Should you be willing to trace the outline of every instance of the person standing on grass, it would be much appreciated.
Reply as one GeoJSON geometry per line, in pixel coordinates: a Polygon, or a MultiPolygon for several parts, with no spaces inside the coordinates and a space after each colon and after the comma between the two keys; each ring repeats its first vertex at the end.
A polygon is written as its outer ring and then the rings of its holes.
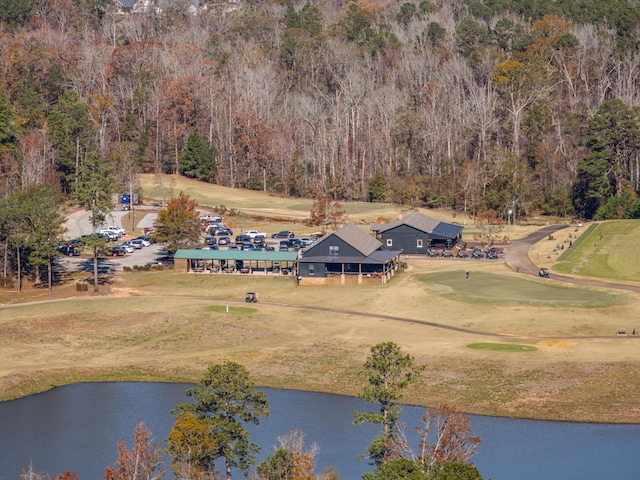
{"type": "Polygon", "coordinates": [[[470,274],[469,270],[466,270],[466,278],[468,279],[470,274]]]}

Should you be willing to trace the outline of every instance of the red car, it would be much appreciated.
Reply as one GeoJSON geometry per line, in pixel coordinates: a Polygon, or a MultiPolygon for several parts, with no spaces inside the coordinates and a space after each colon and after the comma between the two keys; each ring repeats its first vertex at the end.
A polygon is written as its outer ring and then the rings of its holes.
{"type": "Polygon", "coordinates": [[[127,253],[125,249],[122,247],[120,247],[116,246],[111,249],[110,252],[112,256],[123,256],[127,253]]]}

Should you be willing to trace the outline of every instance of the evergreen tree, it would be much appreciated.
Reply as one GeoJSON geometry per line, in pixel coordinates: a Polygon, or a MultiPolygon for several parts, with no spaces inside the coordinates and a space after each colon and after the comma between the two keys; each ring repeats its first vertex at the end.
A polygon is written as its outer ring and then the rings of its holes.
{"type": "Polygon", "coordinates": [[[197,129],[191,132],[187,139],[187,143],[180,156],[179,165],[179,173],[187,177],[209,182],[213,182],[214,180],[217,167],[217,157],[218,153],[215,147],[208,142],[205,138],[200,135],[197,129]]]}
{"type": "Polygon", "coordinates": [[[365,456],[372,460],[373,464],[380,465],[386,462],[394,433],[394,426],[401,411],[399,403],[402,398],[402,390],[415,381],[422,368],[415,366],[413,358],[409,355],[402,354],[399,346],[392,342],[376,344],[371,349],[371,354],[366,360],[362,373],[369,380],[360,394],[361,398],[379,407],[379,413],[363,412],[354,412],[354,424],[356,425],[366,422],[382,425],[382,433],[375,438],[369,446],[365,456]]]}
{"type": "Polygon", "coordinates": [[[246,423],[259,424],[261,417],[269,415],[269,407],[265,393],[256,390],[247,370],[239,364],[230,361],[210,367],[196,387],[187,390],[186,394],[195,399],[194,403],[184,402],[176,407],[174,414],[180,416],[188,412],[209,425],[210,431],[209,436],[217,442],[215,451],[211,453],[211,462],[223,457],[225,461],[226,480],[231,480],[231,470],[234,466],[245,473],[255,461],[255,456],[260,450],[259,446],[250,442],[247,431],[242,424],[246,423]]]}
{"type": "Polygon", "coordinates": [[[95,235],[97,227],[103,225],[107,215],[113,208],[113,197],[116,187],[113,177],[113,173],[106,162],[102,160],[97,152],[90,152],[79,167],[74,186],[74,197],[78,205],[84,208],[91,213],[90,220],[94,234],[87,243],[93,252],[94,274],[94,289],[98,292],[98,255],[106,249],[106,240],[95,235]]]}

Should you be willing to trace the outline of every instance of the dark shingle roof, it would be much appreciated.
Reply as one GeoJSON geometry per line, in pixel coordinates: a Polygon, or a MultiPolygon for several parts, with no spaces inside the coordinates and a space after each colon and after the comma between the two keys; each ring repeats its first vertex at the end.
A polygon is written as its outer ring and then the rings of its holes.
{"type": "Polygon", "coordinates": [[[365,256],[368,256],[375,251],[379,249],[383,245],[379,241],[375,239],[351,222],[340,229],[333,234],[347,243],[365,256]]]}

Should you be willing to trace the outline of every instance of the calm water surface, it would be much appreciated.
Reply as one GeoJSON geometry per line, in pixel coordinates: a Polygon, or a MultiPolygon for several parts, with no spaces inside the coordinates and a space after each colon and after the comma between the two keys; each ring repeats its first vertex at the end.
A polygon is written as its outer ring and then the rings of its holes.
{"type": "MultiPolygon", "coordinates": [[[[68,470],[77,472],[79,480],[98,480],[104,477],[105,466],[114,464],[117,456],[117,441],[126,441],[129,448],[136,423],[143,420],[150,429],[156,441],[163,442],[172,427],[174,418],[169,411],[187,398],[184,393],[191,385],[155,383],[98,383],[72,385],[22,399],[0,403],[0,479],[17,480],[21,468],[32,462],[36,470],[56,475],[68,470]]],[[[484,478],[494,480],[595,479],[640,480],[640,425],[599,425],[533,421],[471,416],[473,433],[480,436],[483,442],[474,460],[484,478]]],[[[344,480],[357,480],[363,472],[371,470],[366,462],[356,460],[356,456],[362,453],[377,431],[372,425],[351,426],[354,410],[370,411],[370,405],[356,398],[309,392],[263,389],[267,394],[272,414],[257,426],[250,426],[251,440],[262,447],[261,459],[272,452],[278,437],[298,428],[306,434],[306,444],[317,443],[320,447],[318,470],[328,466],[335,466],[344,480]]],[[[401,419],[412,429],[422,416],[424,408],[405,407],[401,419]]]]}

